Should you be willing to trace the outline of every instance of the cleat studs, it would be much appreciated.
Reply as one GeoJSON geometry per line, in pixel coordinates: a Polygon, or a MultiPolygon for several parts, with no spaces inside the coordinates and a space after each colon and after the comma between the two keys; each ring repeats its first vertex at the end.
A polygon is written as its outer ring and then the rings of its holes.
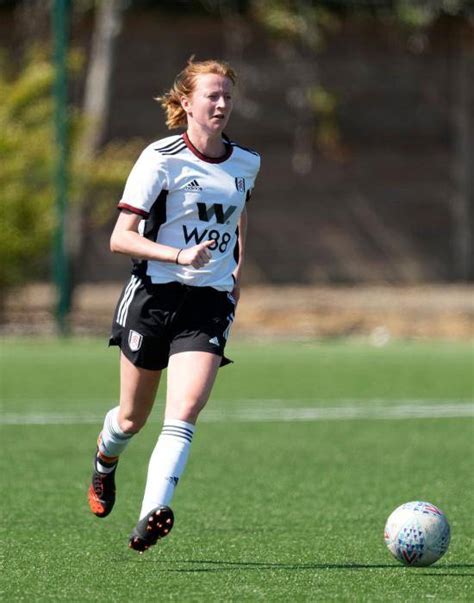
{"type": "Polygon", "coordinates": [[[173,513],[166,507],[160,507],[150,512],[149,515],[139,521],[134,534],[129,541],[129,547],[142,554],[154,545],[162,538],[168,535],[173,525],[173,513]]]}

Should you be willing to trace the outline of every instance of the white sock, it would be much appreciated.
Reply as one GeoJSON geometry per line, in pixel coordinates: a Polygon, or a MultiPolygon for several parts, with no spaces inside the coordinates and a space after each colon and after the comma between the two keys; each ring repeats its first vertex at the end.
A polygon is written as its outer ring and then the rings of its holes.
{"type": "Polygon", "coordinates": [[[173,496],[177,483],[183,472],[188,458],[191,443],[195,428],[193,424],[178,420],[165,420],[162,430],[149,462],[147,481],[140,515],[141,519],[157,506],[164,505],[168,506],[173,496]]]}
{"type": "Polygon", "coordinates": [[[134,434],[128,434],[122,431],[118,422],[118,417],[119,407],[115,407],[108,412],[105,418],[103,427],[98,443],[99,453],[96,458],[96,466],[97,470],[103,473],[108,473],[114,470],[118,457],[128,445],[129,441],[134,434]]]}

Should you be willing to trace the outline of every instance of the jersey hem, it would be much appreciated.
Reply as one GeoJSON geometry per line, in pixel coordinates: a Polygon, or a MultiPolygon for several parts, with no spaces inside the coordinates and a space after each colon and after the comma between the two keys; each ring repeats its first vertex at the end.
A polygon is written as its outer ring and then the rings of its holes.
{"type": "MultiPolygon", "coordinates": [[[[153,275],[147,274],[147,277],[152,285],[162,285],[172,283],[177,283],[184,286],[200,288],[210,287],[218,291],[230,293],[232,292],[235,286],[234,280],[228,285],[224,285],[216,283],[215,284],[209,283],[201,283],[197,284],[196,282],[184,282],[175,276],[175,278],[169,278],[169,279],[157,277],[153,275]]],[[[233,274],[232,277],[234,279],[233,274]]]]}

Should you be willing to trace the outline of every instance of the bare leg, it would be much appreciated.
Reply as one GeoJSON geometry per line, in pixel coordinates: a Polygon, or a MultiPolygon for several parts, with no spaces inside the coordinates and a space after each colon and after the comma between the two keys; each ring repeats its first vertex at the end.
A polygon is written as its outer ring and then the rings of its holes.
{"type": "Polygon", "coordinates": [[[208,401],[221,361],[221,357],[207,352],[183,352],[171,356],[169,361],[167,394],[165,419],[177,419],[188,423],[195,424],[199,414],[208,401]]]}
{"type": "Polygon", "coordinates": [[[136,433],[143,427],[153,407],[161,375],[161,371],[156,371],[140,368],[133,365],[122,352],[120,363],[120,407],[118,417],[118,421],[121,429],[126,433],[136,433]]]}

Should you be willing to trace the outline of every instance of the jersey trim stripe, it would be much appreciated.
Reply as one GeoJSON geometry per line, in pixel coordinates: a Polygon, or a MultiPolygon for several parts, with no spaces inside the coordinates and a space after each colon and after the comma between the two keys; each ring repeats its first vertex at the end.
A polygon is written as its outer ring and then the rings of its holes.
{"type": "Polygon", "coordinates": [[[120,211],[121,210],[125,209],[133,213],[141,216],[148,219],[149,213],[143,210],[134,207],[128,204],[120,202],[117,207],[120,211]]]}
{"type": "Polygon", "coordinates": [[[172,150],[168,151],[159,151],[161,155],[165,156],[174,155],[175,155],[186,149],[186,145],[184,143],[183,145],[176,148],[172,150]]]}
{"type": "Polygon", "coordinates": [[[173,155],[178,153],[186,148],[185,143],[181,135],[177,139],[166,145],[162,147],[157,147],[153,149],[158,152],[162,155],[173,155]]]}
{"type": "Polygon", "coordinates": [[[164,146],[160,147],[157,147],[153,150],[160,151],[164,151],[169,150],[173,148],[179,144],[183,142],[182,137],[180,134],[175,140],[168,144],[164,146]]]}
{"type": "Polygon", "coordinates": [[[184,141],[189,150],[197,157],[203,161],[216,164],[221,163],[229,159],[232,154],[233,150],[232,146],[228,143],[226,139],[222,140],[224,141],[226,150],[224,155],[218,158],[209,157],[200,152],[192,143],[189,138],[186,132],[183,135],[184,141]]]}
{"type": "Polygon", "coordinates": [[[260,157],[260,154],[256,151],[247,147],[245,147],[233,141],[230,141],[230,144],[234,147],[236,147],[240,149],[248,152],[258,157],[260,157]]]}
{"type": "Polygon", "coordinates": [[[125,327],[126,322],[130,305],[134,297],[136,291],[141,283],[140,279],[133,274],[126,288],[121,302],[118,309],[117,314],[117,323],[123,327],[125,327]]]}

